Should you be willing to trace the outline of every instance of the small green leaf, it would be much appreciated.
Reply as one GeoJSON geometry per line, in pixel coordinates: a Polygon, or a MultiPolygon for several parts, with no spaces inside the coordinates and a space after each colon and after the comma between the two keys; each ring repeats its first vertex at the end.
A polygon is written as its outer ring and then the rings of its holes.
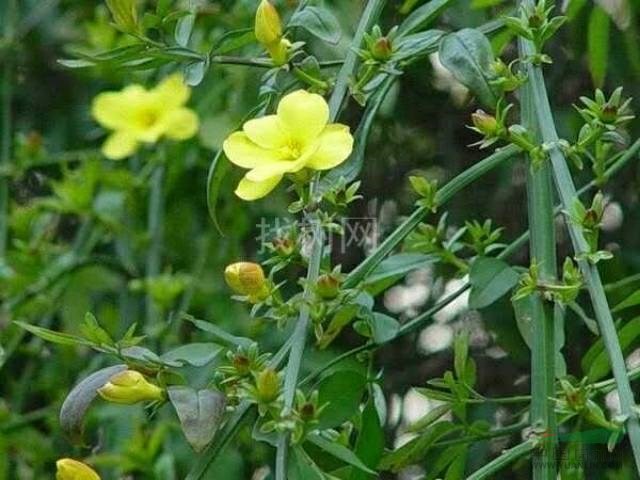
{"type": "Polygon", "coordinates": [[[290,480],[325,480],[325,475],[300,446],[294,446],[292,453],[289,458],[287,475],[290,480]]]}
{"type": "Polygon", "coordinates": [[[167,362],[177,362],[191,365],[197,367],[204,367],[216,358],[223,348],[218,345],[213,343],[191,343],[176,348],[162,355],[160,360],[167,362]]]}
{"type": "Polygon", "coordinates": [[[223,394],[218,391],[209,389],[196,390],[190,387],[180,386],[173,386],[168,388],[168,396],[177,414],[186,438],[189,443],[196,452],[202,451],[212,440],[221,423],[225,408],[226,400],[223,394]]]}
{"type": "Polygon", "coordinates": [[[593,9],[590,16],[588,27],[588,51],[589,67],[593,81],[595,86],[599,88],[603,86],[607,71],[609,52],[611,19],[603,9],[596,5],[593,9]]]}
{"type": "Polygon", "coordinates": [[[385,290],[398,281],[408,273],[417,269],[423,268],[438,261],[438,256],[415,253],[400,253],[389,257],[384,260],[368,275],[364,281],[364,286],[369,293],[376,294],[385,290]]]}
{"type": "Polygon", "coordinates": [[[319,405],[327,404],[320,415],[318,429],[322,430],[339,426],[350,418],[356,413],[362,397],[366,384],[366,378],[356,371],[348,370],[341,370],[333,373],[321,381],[318,387],[319,393],[319,405]]]}
{"type": "Polygon", "coordinates": [[[185,47],[188,45],[193,29],[195,21],[196,16],[194,13],[190,13],[184,16],[183,16],[177,21],[175,29],[175,37],[176,43],[180,46],[185,47]]]}
{"type": "Polygon", "coordinates": [[[235,50],[243,47],[255,41],[254,28],[246,28],[242,29],[234,30],[227,32],[215,42],[212,48],[212,54],[217,55],[223,55],[235,50]]]}
{"type": "Polygon", "coordinates": [[[370,318],[370,322],[372,329],[372,334],[374,341],[378,344],[384,344],[396,337],[400,329],[400,325],[398,321],[392,317],[375,311],[370,318]]]}
{"type": "Polygon", "coordinates": [[[472,265],[470,271],[470,276],[471,290],[469,298],[469,307],[473,309],[479,309],[489,306],[507,293],[517,284],[520,277],[518,273],[504,261],[495,258],[487,257],[480,257],[475,260],[472,265]]]}
{"type": "MultiPolygon", "coordinates": [[[[599,338],[586,353],[583,358],[581,364],[583,371],[587,374],[590,381],[596,381],[601,379],[607,375],[611,370],[611,365],[608,354],[604,346],[603,339],[599,338]]],[[[618,329],[618,338],[621,350],[626,352],[635,345],[640,337],[640,317],[636,317],[628,322],[618,329]]]]}
{"type": "Polygon", "coordinates": [[[83,423],[86,412],[92,402],[97,396],[97,390],[106,384],[112,376],[127,369],[126,365],[115,365],[98,370],[82,380],[69,392],[62,405],[59,416],[60,423],[62,430],[73,442],[78,443],[82,442],[83,423]]]}
{"type": "Polygon", "coordinates": [[[640,305],[640,290],[633,293],[624,300],[615,306],[612,310],[612,312],[616,313],[622,310],[640,305]]]}
{"type": "MultiPolygon", "coordinates": [[[[359,431],[354,450],[356,455],[364,464],[370,468],[375,469],[383,454],[385,440],[384,433],[376,407],[374,397],[371,395],[362,413],[359,431]]],[[[360,469],[352,469],[351,475],[349,480],[364,480],[374,478],[360,469]]]]}
{"type": "Polygon", "coordinates": [[[339,22],[331,12],[324,8],[313,6],[308,6],[293,14],[288,24],[288,27],[299,27],[305,29],[311,34],[324,41],[333,45],[338,44],[342,35],[339,22]]]}
{"type": "Polygon", "coordinates": [[[426,3],[415,10],[401,23],[398,30],[398,34],[403,36],[421,29],[423,29],[432,23],[454,0],[431,0],[426,3]]]}
{"type": "Polygon", "coordinates": [[[110,335],[101,327],[93,314],[87,311],[83,324],[79,327],[84,337],[91,342],[99,345],[104,344],[112,346],[114,342],[110,335]]]}
{"type": "Polygon", "coordinates": [[[14,321],[15,324],[35,335],[47,341],[58,344],[69,346],[78,345],[91,346],[92,342],[84,338],[70,334],[62,333],[51,330],[33,325],[30,325],[20,321],[14,321]]]}
{"type": "Polygon", "coordinates": [[[318,434],[314,433],[307,436],[307,441],[313,444],[336,458],[364,472],[375,475],[376,472],[368,467],[356,456],[354,452],[350,450],[342,444],[328,440],[318,434]]]}
{"type": "Polygon", "coordinates": [[[490,42],[486,36],[477,30],[471,29],[463,29],[445,36],[440,45],[440,60],[444,67],[448,69],[456,79],[472,91],[484,106],[494,109],[499,97],[492,83],[491,64],[495,61],[490,42]]]}

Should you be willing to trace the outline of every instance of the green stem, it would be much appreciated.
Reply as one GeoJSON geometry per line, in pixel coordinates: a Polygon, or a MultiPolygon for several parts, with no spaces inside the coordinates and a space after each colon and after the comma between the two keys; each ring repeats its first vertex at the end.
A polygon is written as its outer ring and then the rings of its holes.
{"type": "MultiPolygon", "coordinates": [[[[314,216],[310,218],[313,231],[313,246],[310,258],[305,289],[303,295],[304,301],[299,318],[292,336],[292,343],[289,361],[286,369],[284,387],[284,404],[283,415],[288,415],[292,408],[298,383],[298,378],[303,356],[309,324],[310,302],[313,295],[312,289],[318,278],[324,243],[324,237],[320,219],[314,216]]],[[[334,122],[339,115],[342,105],[347,94],[348,83],[355,70],[358,59],[357,50],[363,42],[364,34],[371,28],[378,17],[386,0],[369,0],[363,12],[353,39],[352,45],[338,74],[336,84],[329,101],[330,119],[334,122]]],[[[290,433],[282,432],[278,438],[275,468],[275,480],[286,480],[287,474],[288,449],[290,437],[290,433]]],[[[310,199],[314,198],[319,187],[320,175],[316,175],[310,187],[310,199]]]]}
{"type": "Polygon", "coordinates": [[[467,480],[480,480],[494,478],[495,474],[517,460],[527,455],[535,449],[537,448],[536,444],[532,439],[525,442],[505,451],[498,457],[475,472],[468,477],[467,480]]]}
{"type": "MultiPolygon", "coordinates": [[[[542,448],[535,450],[532,461],[533,480],[556,480],[556,449],[557,429],[553,402],[551,400],[554,390],[556,347],[555,342],[555,319],[562,321],[562,310],[544,299],[540,294],[531,296],[533,335],[531,353],[531,424],[537,430],[547,432],[542,448]]],[[[538,265],[540,279],[544,282],[555,283],[557,276],[555,221],[551,172],[548,165],[544,164],[535,169],[530,161],[527,170],[527,185],[528,213],[530,232],[530,260],[538,265]]],[[[525,127],[537,133],[532,94],[530,85],[526,84],[521,91],[521,121],[525,127]]],[[[520,55],[523,56],[522,41],[519,41],[520,55]]]]}
{"type": "MultiPolygon", "coordinates": [[[[610,361],[618,390],[622,415],[628,415],[627,429],[638,473],[640,473],[640,423],[636,414],[634,397],[627,375],[625,361],[609,306],[597,267],[583,257],[590,251],[581,226],[569,221],[567,224],[576,256],[591,298],[593,308],[610,361]]],[[[565,158],[561,150],[557,146],[558,138],[541,68],[534,65],[527,65],[528,76],[533,92],[534,108],[543,141],[550,145],[557,145],[549,152],[555,184],[564,210],[570,211],[578,195],[565,158]]],[[[533,46],[526,41],[524,54],[533,54],[533,46]]],[[[527,4],[532,4],[532,0],[526,0],[527,4]]]]}
{"type": "MultiPolygon", "coordinates": [[[[310,309],[314,294],[314,287],[318,279],[324,247],[324,236],[320,219],[315,217],[310,217],[312,230],[311,234],[313,242],[312,251],[309,262],[305,289],[303,295],[303,302],[298,320],[291,338],[292,343],[285,375],[283,399],[284,404],[282,413],[283,417],[290,415],[293,405],[298,384],[298,378],[302,362],[310,321],[310,309]]],[[[285,480],[287,467],[288,447],[290,435],[285,433],[279,434],[276,456],[276,480],[285,480]]]]}
{"type": "MultiPolygon", "coordinates": [[[[149,236],[149,245],[146,258],[145,277],[149,279],[160,274],[162,261],[164,208],[163,188],[165,173],[165,165],[160,162],[155,168],[152,174],[148,204],[148,212],[147,225],[149,236]]],[[[160,320],[157,316],[159,313],[155,305],[151,295],[147,292],[146,299],[146,327],[150,328],[160,320]]]]}
{"type": "MultiPolygon", "coordinates": [[[[6,48],[2,60],[3,64],[2,75],[2,131],[0,157],[0,170],[5,170],[9,168],[12,149],[12,125],[13,121],[11,104],[13,92],[13,64],[14,52],[12,48],[6,48]]],[[[0,269],[5,261],[8,238],[9,202],[9,179],[5,176],[0,176],[0,269]]],[[[9,45],[13,44],[14,29],[17,6],[16,0],[8,0],[5,7],[4,16],[5,21],[4,25],[3,40],[9,45]]]]}

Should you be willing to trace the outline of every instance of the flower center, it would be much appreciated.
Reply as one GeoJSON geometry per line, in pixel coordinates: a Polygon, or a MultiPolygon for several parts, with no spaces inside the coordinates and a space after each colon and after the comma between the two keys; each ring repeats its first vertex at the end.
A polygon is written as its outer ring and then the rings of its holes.
{"type": "Polygon", "coordinates": [[[158,113],[154,110],[150,109],[146,109],[139,112],[137,116],[138,124],[139,122],[140,127],[145,128],[149,128],[153,126],[157,123],[159,117],[158,113]]]}
{"type": "Polygon", "coordinates": [[[290,140],[286,146],[286,154],[289,159],[293,160],[297,159],[301,156],[303,151],[303,147],[300,142],[294,140],[290,140]]]}

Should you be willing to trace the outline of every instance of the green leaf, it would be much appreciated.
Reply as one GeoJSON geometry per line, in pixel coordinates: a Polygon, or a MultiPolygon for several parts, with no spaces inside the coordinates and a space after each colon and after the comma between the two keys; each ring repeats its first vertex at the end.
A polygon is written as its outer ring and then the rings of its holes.
{"type": "Polygon", "coordinates": [[[175,29],[175,38],[176,42],[179,46],[186,47],[188,44],[192,33],[195,20],[196,16],[195,13],[190,13],[184,16],[183,16],[177,21],[175,29]]]}
{"type": "Polygon", "coordinates": [[[469,298],[469,307],[473,309],[480,309],[490,305],[499,299],[512,289],[518,282],[520,277],[518,273],[504,261],[495,258],[487,257],[479,257],[473,263],[469,272],[471,286],[471,290],[469,298]]]}
{"type": "Polygon", "coordinates": [[[615,313],[622,310],[640,305],[640,290],[633,293],[624,300],[615,306],[611,311],[615,313]]]}
{"type": "Polygon", "coordinates": [[[373,340],[378,344],[384,344],[395,338],[400,329],[400,323],[394,318],[384,314],[376,312],[374,312],[369,319],[371,326],[373,340]]]}
{"type": "Polygon", "coordinates": [[[222,55],[243,47],[255,41],[254,28],[245,28],[227,32],[215,42],[212,48],[212,54],[217,55],[222,55]]]}
{"type": "Polygon", "coordinates": [[[325,349],[335,338],[356,316],[360,309],[360,306],[355,304],[348,304],[343,306],[334,314],[318,343],[318,349],[325,349]]]}
{"type": "Polygon", "coordinates": [[[293,14],[288,24],[288,27],[299,27],[304,29],[311,34],[324,41],[333,45],[338,44],[342,35],[339,22],[331,12],[324,8],[313,6],[308,6],[293,14]]]}
{"type": "Polygon", "coordinates": [[[435,255],[431,255],[415,253],[401,253],[389,257],[381,262],[365,279],[363,283],[368,292],[375,295],[385,290],[405,276],[408,273],[414,270],[425,267],[431,264],[436,263],[438,259],[435,255]]]}
{"type": "Polygon", "coordinates": [[[439,42],[446,33],[439,30],[429,30],[405,36],[400,38],[395,45],[395,49],[393,56],[393,61],[399,61],[411,59],[415,59],[420,56],[430,54],[437,46],[439,42]]]}
{"type": "Polygon", "coordinates": [[[93,373],[82,380],[69,392],[62,405],[59,416],[60,425],[63,432],[75,443],[79,443],[82,441],[83,423],[86,412],[92,402],[98,395],[97,390],[106,384],[112,376],[127,369],[126,365],[116,365],[101,369],[93,373]]]}
{"type": "Polygon", "coordinates": [[[593,9],[590,16],[588,27],[588,51],[589,67],[593,81],[595,86],[599,88],[603,86],[606,75],[610,46],[610,31],[611,21],[608,15],[603,9],[596,5],[593,9]]]}
{"type": "Polygon", "coordinates": [[[294,446],[292,454],[289,458],[287,477],[292,480],[325,480],[325,475],[300,446],[294,446]]]}
{"type": "Polygon", "coordinates": [[[451,411],[451,406],[445,403],[429,410],[430,411],[414,423],[409,426],[409,431],[414,432],[422,431],[426,429],[443,416],[451,411]]]}
{"type": "Polygon", "coordinates": [[[426,3],[415,10],[401,23],[398,30],[398,34],[403,36],[424,28],[432,23],[454,0],[431,0],[426,3]]]}
{"type": "Polygon", "coordinates": [[[494,109],[499,97],[491,82],[493,78],[491,71],[491,64],[495,61],[490,42],[486,36],[474,29],[463,29],[457,32],[452,33],[444,37],[440,44],[439,55],[441,63],[449,70],[456,79],[472,91],[484,106],[494,109]]]}
{"type": "Polygon", "coordinates": [[[435,442],[444,436],[462,430],[463,426],[457,426],[450,422],[443,421],[433,425],[429,430],[405,444],[384,456],[377,468],[387,471],[397,472],[410,465],[421,462],[425,458],[435,442]]]}
{"type": "MultiPolygon", "coordinates": [[[[583,371],[586,373],[590,381],[596,381],[601,379],[607,375],[611,370],[611,366],[608,354],[604,346],[603,338],[599,338],[586,353],[583,358],[581,363],[583,371]]],[[[640,317],[636,317],[628,322],[617,331],[621,351],[625,352],[629,351],[637,342],[636,341],[640,336],[640,317]]]]}
{"type": "Polygon", "coordinates": [[[186,438],[189,443],[196,452],[202,451],[212,440],[221,423],[225,409],[226,400],[223,394],[218,391],[209,389],[196,390],[190,387],[182,386],[172,386],[167,389],[169,398],[177,414],[186,438]]]}
{"type": "Polygon", "coordinates": [[[109,334],[101,327],[93,314],[87,311],[83,324],[81,324],[80,329],[84,337],[91,342],[100,345],[105,344],[110,346],[114,344],[113,340],[109,334]]]}
{"type": "Polygon", "coordinates": [[[307,436],[306,440],[338,459],[364,472],[375,475],[377,473],[368,467],[357,457],[355,453],[343,445],[339,443],[328,440],[316,433],[313,433],[307,436]]]}
{"type": "Polygon", "coordinates": [[[197,367],[204,367],[216,358],[223,348],[218,345],[213,343],[191,343],[176,348],[162,355],[161,360],[168,362],[176,362],[184,364],[188,364],[197,367]]]}
{"type": "Polygon", "coordinates": [[[57,344],[69,346],[78,345],[90,346],[94,344],[87,339],[74,335],[58,332],[33,325],[30,325],[20,321],[14,321],[15,324],[44,340],[57,344]]]}
{"type": "Polygon", "coordinates": [[[212,334],[216,340],[226,346],[235,347],[248,347],[254,343],[250,338],[235,336],[227,332],[213,323],[196,319],[190,315],[186,315],[182,318],[190,322],[199,329],[212,334]]]}
{"type": "MultiPolygon", "coordinates": [[[[447,471],[446,478],[450,478],[449,475],[450,470],[454,476],[460,467],[460,463],[462,464],[463,474],[466,463],[466,458],[468,450],[468,445],[463,444],[461,445],[454,445],[442,451],[429,470],[429,474],[426,478],[426,480],[434,480],[437,478],[441,478],[441,472],[447,471]]],[[[456,478],[462,479],[462,475],[456,478]]]]}
{"type": "Polygon", "coordinates": [[[185,83],[190,86],[195,86],[199,85],[202,81],[206,72],[208,65],[208,61],[197,61],[188,64],[184,67],[183,71],[185,83]]]}
{"type": "MultiPolygon", "coordinates": [[[[360,428],[354,450],[356,455],[364,464],[370,468],[375,469],[381,458],[384,450],[384,444],[385,440],[384,433],[376,407],[374,397],[371,396],[366,404],[361,417],[360,428]]],[[[373,477],[360,469],[353,469],[348,480],[365,480],[373,478],[373,477]]]]}
{"type": "Polygon", "coordinates": [[[341,370],[333,373],[321,381],[318,387],[319,395],[319,405],[327,404],[320,415],[319,422],[317,428],[321,430],[337,427],[349,419],[356,413],[362,397],[366,384],[366,378],[358,372],[350,370],[341,370]]]}

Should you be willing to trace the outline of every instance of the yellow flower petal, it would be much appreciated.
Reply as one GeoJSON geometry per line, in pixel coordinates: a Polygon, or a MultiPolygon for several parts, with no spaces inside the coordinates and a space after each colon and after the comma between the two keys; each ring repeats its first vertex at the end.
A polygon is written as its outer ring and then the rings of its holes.
{"type": "Polygon", "coordinates": [[[248,201],[256,200],[265,196],[273,190],[281,180],[283,176],[275,176],[260,182],[256,182],[249,180],[245,177],[240,182],[235,191],[236,195],[242,199],[248,201]]]}
{"type": "Polygon", "coordinates": [[[120,131],[116,131],[107,138],[102,147],[102,153],[108,158],[115,160],[119,160],[131,155],[137,150],[138,143],[135,137],[126,132],[120,131]]]}
{"type": "Polygon", "coordinates": [[[167,77],[150,92],[157,97],[157,100],[167,109],[181,107],[186,103],[190,96],[191,90],[186,84],[182,75],[177,73],[167,77]]]}
{"type": "Polygon", "coordinates": [[[197,133],[199,122],[197,115],[191,110],[187,108],[179,108],[169,112],[163,120],[164,128],[164,133],[168,138],[176,140],[184,140],[192,137],[197,133]]]}
{"type": "Polygon", "coordinates": [[[288,138],[285,131],[279,121],[277,115],[268,115],[263,117],[250,120],[243,125],[243,130],[250,140],[261,147],[268,149],[276,149],[281,148],[287,144],[288,138]]]}
{"type": "Polygon", "coordinates": [[[349,131],[349,127],[341,124],[331,124],[326,127],[319,137],[319,148],[311,158],[307,161],[307,166],[316,170],[324,170],[332,168],[338,165],[348,158],[353,149],[353,138],[349,131]]]}
{"type": "Polygon", "coordinates": [[[283,153],[276,150],[270,150],[262,148],[252,142],[244,132],[234,132],[224,141],[223,146],[224,153],[232,163],[243,168],[253,168],[266,163],[277,162],[284,158],[283,153]]]}
{"type": "Polygon", "coordinates": [[[97,95],[93,101],[92,106],[92,114],[96,121],[106,128],[117,129],[132,123],[130,116],[130,112],[133,105],[139,104],[143,99],[146,93],[143,87],[139,85],[132,85],[119,92],[107,92],[97,95]]]}
{"type": "Polygon", "coordinates": [[[278,106],[277,111],[277,115],[283,126],[294,140],[305,146],[317,138],[324,129],[327,124],[329,116],[329,109],[327,103],[322,96],[308,92],[304,90],[298,90],[283,97],[278,106]]]}
{"type": "Polygon", "coordinates": [[[91,468],[87,465],[81,462],[68,458],[64,458],[56,461],[56,480],[100,480],[99,475],[91,468]]]}

